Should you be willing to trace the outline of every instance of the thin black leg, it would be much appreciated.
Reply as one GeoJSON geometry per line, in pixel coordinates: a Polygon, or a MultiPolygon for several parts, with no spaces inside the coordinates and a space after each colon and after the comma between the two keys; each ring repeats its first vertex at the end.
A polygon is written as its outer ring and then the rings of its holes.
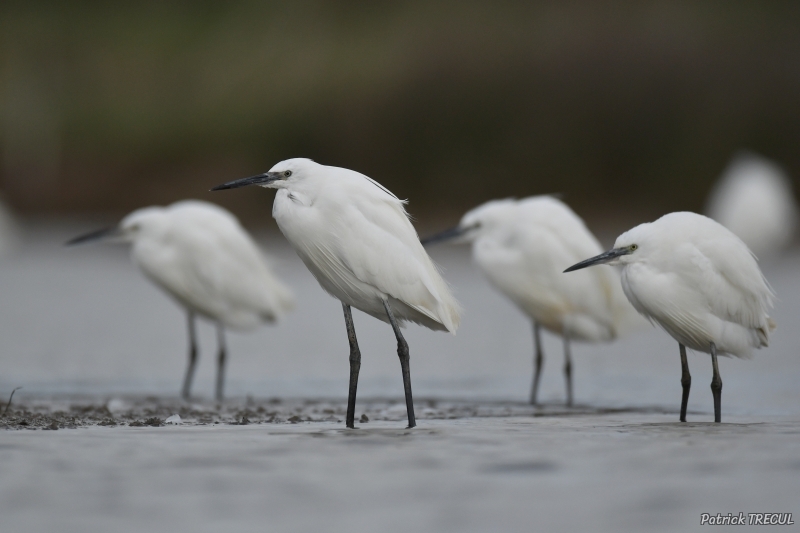
{"type": "Polygon", "coordinates": [[[357,387],[361,361],[361,356],[354,327],[350,305],[342,303],[347,331],[350,348],[350,354],[349,358],[350,364],[350,379],[349,386],[348,403],[346,419],[346,427],[350,428],[354,428],[354,422],[357,387]]]}
{"type": "Polygon", "coordinates": [[[566,384],[567,399],[565,404],[569,407],[572,407],[573,403],[572,371],[572,367],[569,336],[563,336],[564,342],[564,354],[565,358],[564,367],[564,373],[566,384]]]}
{"type": "Polygon", "coordinates": [[[685,346],[683,344],[679,343],[682,370],[681,381],[683,391],[682,394],[682,398],[680,416],[680,422],[686,422],[686,414],[691,384],[691,376],[689,370],[685,346]]]}
{"type": "Polygon", "coordinates": [[[711,383],[711,388],[714,401],[715,423],[721,423],[721,403],[722,381],[719,372],[716,348],[715,344],[711,342],[710,347],[713,370],[713,375],[711,383]]]}
{"type": "Polygon", "coordinates": [[[416,426],[414,411],[410,378],[410,373],[409,362],[410,358],[408,346],[386,300],[382,302],[397,339],[398,346],[397,350],[401,365],[403,378],[408,419],[408,428],[412,428],[416,426]]]}
{"type": "Polygon", "coordinates": [[[190,312],[188,315],[188,329],[189,343],[188,364],[182,389],[181,395],[184,400],[188,400],[190,397],[190,390],[196,366],[198,353],[197,347],[194,314],[190,312]]]}
{"type": "Polygon", "coordinates": [[[224,332],[224,327],[221,323],[217,323],[217,333],[219,350],[218,355],[218,362],[217,377],[215,395],[217,401],[222,402],[224,395],[225,365],[226,367],[226,346],[224,332]]]}
{"type": "Polygon", "coordinates": [[[533,321],[534,351],[535,351],[534,362],[534,373],[530,397],[530,405],[536,405],[537,401],[537,397],[540,378],[540,374],[543,363],[543,353],[541,343],[540,325],[535,321],[533,321]]]}

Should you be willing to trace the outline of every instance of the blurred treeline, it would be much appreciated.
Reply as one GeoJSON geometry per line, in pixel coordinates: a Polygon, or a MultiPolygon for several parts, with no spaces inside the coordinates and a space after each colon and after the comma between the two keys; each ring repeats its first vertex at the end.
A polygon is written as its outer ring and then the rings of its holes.
{"type": "Polygon", "coordinates": [[[17,210],[28,213],[123,212],[142,205],[193,197],[213,199],[251,220],[265,217],[271,196],[256,191],[206,194],[211,185],[264,171],[281,159],[300,156],[365,172],[410,201],[410,211],[423,222],[451,216],[488,198],[557,192],[590,220],[651,218],[671,209],[702,209],[705,195],[734,152],[746,147],[781,162],[795,179],[800,172],[800,3],[711,1],[600,2],[596,1],[516,2],[431,1],[385,2],[358,1],[104,2],[6,0],[0,4],[0,106],[2,162],[0,189],[17,210]]]}

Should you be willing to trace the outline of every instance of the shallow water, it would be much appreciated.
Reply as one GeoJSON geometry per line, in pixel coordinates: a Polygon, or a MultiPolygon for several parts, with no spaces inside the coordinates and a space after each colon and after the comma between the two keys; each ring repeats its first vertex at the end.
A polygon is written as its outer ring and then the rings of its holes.
{"type": "Polygon", "coordinates": [[[530,325],[512,305],[489,288],[463,248],[438,248],[433,251],[466,311],[457,337],[408,327],[419,428],[403,429],[402,384],[390,327],[360,313],[353,313],[363,355],[357,414],[371,418],[357,431],[342,430],[348,375],[348,349],[339,303],[323,293],[279,235],[264,240],[278,271],[298,294],[298,309],[280,325],[229,337],[228,402],[220,408],[207,400],[212,390],[214,342],[212,327],[201,327],[202,349],[194,403],[184,405],[176,399],[185,365],[185,319],[178,307],[140,276],[121,247],[62,248],[62,241],[88,228],[66,223],[28,225],[26,245],[0,264],[0,289],[6,304],[0,310],[0,397],[20,385],[11,410],[14,417],[39,412],[35,427],[45,427],[57,418],[58,431],[31,430],[9,421],[0,433],[0,515],[9,531],[269,530],[292,531],[473,531],[588,530],[599,531],[684,530],[699,525],[700,512],[796,512],[800,481],[800,258],[796,253],[764,267],[780,299],[773,315],[779,326],[771,346],[749,361],[722,359],[724,425],[711,424],[710,361],[705,354],[689,354],[693,383],[688,424],[676,423],[680,395],[678,346],[662,332],[648,327],[614,344],[573,347],[576,409],[564,409],[560,341],[547,335],[542,410],[525,406],[532,368],[530,325]],[[175,427],[131,427],[125,424],[148,417],[164,418],[179,411],[186,423],[175,427]],[[264,416],[247,425],[230,425],[261,406],[264,416]],[[105,417],[116,420],[114,426],[97,426],[105,417]]]}
{"type": "Polygon", "coordinates": [[[11,431],[2,433],[0,499],[4,528],[12,531],[286,531],[684,531],[698,528],[701,512],[797,512],[797,495],[800,491],[800,442],[797,418],[743,418],[732,424],[676,423],[674,415],[627,413],[608,415],[423,420],[418,429],[405,430],[399,422],[371,422],[351,431],[334,422],[146,428],[94,428],[52,431],[11,431]]]}

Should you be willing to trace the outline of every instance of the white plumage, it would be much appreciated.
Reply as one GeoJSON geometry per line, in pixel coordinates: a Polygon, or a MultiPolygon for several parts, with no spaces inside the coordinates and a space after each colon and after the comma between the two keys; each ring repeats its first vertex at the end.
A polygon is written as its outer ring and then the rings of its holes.
{"type": "Polygon", "coordinates": [[[505,200],[493,201],[478,207],[464,215],[459,227],[479,226],[471,233],[473,244],[473,258],[494,286],[518,305],[527,315],[550,331],[574,339],[594,342],[614,340],[628,323],[633,311],[619,288],[618,277],[613,271],[602,269],[584,272],[572,278],[565,278],[562,273],[564,268],[587,256],[602,252],[600,244],[577,215],[561,201],[549,196],[538,196],[519,200],[505,200]]]}
{"type": "Polygon", "coordinates": [[[351,170],[321,165],[308,159],[297,158],[279,162],[268,173],[223,184],[214,190],[256,185],[278,189],[273,206],[273,215],[283,233],[324,290],[342,302],[351,346],[351,384],[347,418],[348,428],[353,426],[356,387],[360,357],[350,313],[350,305],[392,325],[396,335],[403,374],[410,428],[415,424],[408,366],[408,348],[398,327],[403,321],[411,321],[435,330],[445,330],[455,333],[459,323],[459,307],[437,269],[423,248],[404,208],[404,202],[369,177],[351,170]]]}
{"type": "MultiPolygon", "coordinates": [[[[711,385],[715,395],[715,418],[719,421],[719,398],[721,387],[716,360],[716,355],[730,355],[743,358],[750,357],[754,349],[768,346],[770,334],[776,327],[768,313],[774,302],[774,294],[759,268],[756,259],[741,239],[720,224],[704,216],[687,212],[667,214],[654,222],[640,225],[619,236],[612,250],[573,266],[568,271],[602,263],[622,265],[622,287],[628,299],[641,314],[660,326],[680,343],[685,376],[689,376],[684,347],[711,354],[714,365],[715,381],[711,385]],[[717,381],[719,392],[714,389],[717,381]]],[[[685,404],[688,399],[688,385],[684,384],[685,392],[681,418],[685,421],[685,404]]]]}
{"type": "Polygon", "coordinates": [[[189,314],[189,335],[190,339],[189,362],[182,394],[188,399],[197,356],[193,316],[200,315],[218,324],[219,352],[216,397],[222,399],[226,353],[222,327],[248,332],[264,322],[274,322],[294,307],[292,292],[275,277],[258,247],[232,214],[217,205],[189,199],[164,207],[146,207],[133,212],[124,218],[117,228],[96,232],[74,239],[69,243],[74,244],[100,239],[131,243],[131,257],[146,276],[186,308],[189,314]]]}
{"type": "Polygon", "coordinates": [[[368,177],[348,169],[324,166],[309,160],[295,159],[277,164],[272,171],[293,170],[293,178],[276,195],[273,207],[273,215],[279,227],[322,287],[335,298],[383,321],[389,322],[381,302],[387,298],[397,319],[411,321],[435,330],[445,330],[455,333],[459,323],[459,307],[433,263],[420,243],[416,232],[409,220],[402,201],[368,177]]]}
{"type": "MultiPolygon", "coordinates": [[[[457,228],[425,240],[431,242],[448,238],[471,241],[473,257],[492,285],[514,302],[534,323],[537,360],[542,359],[537,324],[565,339],[565,357],[569,357],[568,340],[596,342],[611,341],[640,320],[622,293],[618,274],[610,269],[595,269],[577,273],[573,278],[562,275],[564,268],[587,256],[597,254],[602,250],[597,240],[577,215],[561,201],[550,196],[535,196],[520,200],[512,199],[490,201],[470,211],[463,216],[457,228]]],[[[536,367],[530,401],[535,404],[540,360],[536,367]]],[[[570,378],[567,374],[568,404],[571,400],[570,378]]]]}
{"type": "Polygon", "coordinates": [[[709,218],[694,213],[679,212],[666,215],[654,222],[640,225],[620,235],[615,244],[615,249],[635,245],[639,248],[629,255],[620,256],[622,266],[622,287],[629,300],[640,313],[663,328],[680,343],[693,350],[710,353],[710,343],[715,342],[717,354],[749,358],[754,349],[768,346],[769,334],[775,327],[768,314],[775,298],[755,259],[743,242],[724,227],[709,218]]]}
{"type": "Polygon", "coordinates": [[[798,221],[798,209],[792,189],[791,182],[785,172],[775,163],[750,153],[743,153],[734,158],[712,191],[706,209],[706,213],[741,238],[758,257],[766,257],[779,251],[791,243],[798,221]]]}
{"type": "Polygon", "coordinates": [[[205,202],[190,200],[178,202],[167,207],[149,207],[135,211],[124,218],[120,224],[122,239],[132,243],[131,257],[147,276],[189,310],[232,329],[248,331],[265,322],[273,322],[292,309],[294,303],[291,291],[275,277],[258,247],[232,214],[217,205],[205,202]]]}

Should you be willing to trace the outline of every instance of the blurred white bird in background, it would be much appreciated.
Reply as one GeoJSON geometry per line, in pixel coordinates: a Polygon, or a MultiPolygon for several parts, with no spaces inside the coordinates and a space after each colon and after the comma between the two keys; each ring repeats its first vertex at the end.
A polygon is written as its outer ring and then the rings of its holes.
{"type": "Polygon", "coordinates": [[[793,238],[798,220],[798,209],[789,177],[776,163],[749,152],[743,152],[735,156],[711,192],[706,208],[706,214],[739,236],[750,249],[761,259],[776,253],[789,245],[793,238]]]}
{"type": "Polygon", "coordinates": [[[711,387],[714,400],[715,422],[721,422],[721,399],[722,381],[719,373],[717,355],[751,358],[753,349],[768,346],[770,333],[775,329],[775,324],[768,314],[773,305],[774,293],[760,270],[756,260],[742,240],[720,224],[704,216],[686,211],[666,215],[651,223],[642,224],[618,236],[613,249],[568,268],[568,272],[603,263],[622,266],[622,287],[628,299],[639,312],[651,321],[659,325],[679,343],[682,368],[683,393],[680,420],[685,422],[691,380],[685,348],[711,354],[713,373],[711,387]]]}
{"type": "Polygon", "coordinates": [[[567,278],[562,273],[564,268],[587,256],[602,252],[601,246],[579,217],[564,203],[552,196],[535,196],[520,200],[512,199],[496,200],[480,205],[464,215],[458,226],[423,240],[425,245],[439,241],[472,242],[473,258],[494,287],[513,301],[532,320],[534,339],[534,372],[529,403],[536,404],[541,370],[544,358],[540,334],[541,327],[562,337],[564,345],[564,370],[568,406],[573,404],[570,344],[572,340],[591,342],[607,342],[615,339],[641,320],[625,298],[620,287],[618,274],[611,269],[598,269],[567,278]]]}
{"type": "Polygon", "coordinates": [[[124,218],[117,227],[93,232],[76,238],[66,244],[71,245],[100,240],[132,244],[131,257],[147,277],[185,307],[188,313],[189,349],[188,365],[182,389],[182,398],[189,399],[198,353],[195,330],[195,316],[206,318],[216,323],[219,348],[215,399],[222,401],[226,360],[225,327],[241,331],[251,331],[264,322],[273,323],[294,307],[292,292],[275,277],[258,247],[232,214],[215,204],[188,199],[165,207],[149,207],[136,210],[124,218]]]}
{"type": "Polygon", "coordinates": [[[455,333],[459,323],[459,307],[448,287],[422,246],[404,208],[404,202],[371,178],[351,170],[321,165],[308,159],[297,158],[279,162],[267,173],[226,183],[211,190],[229,189],[251,185],[278,189],[273,206],[273,215],[279,227],[323,289],[342,302],[350,347],[350,382],[346,426],[353,428],[358,376],[361,358],[351,314],[351,306],[392,325],[397,341],[403,378],[409,428],[416,426],[410,379],[408,346],[399,328],[406,320],[437,330],[445,330],[455,333]]]}

